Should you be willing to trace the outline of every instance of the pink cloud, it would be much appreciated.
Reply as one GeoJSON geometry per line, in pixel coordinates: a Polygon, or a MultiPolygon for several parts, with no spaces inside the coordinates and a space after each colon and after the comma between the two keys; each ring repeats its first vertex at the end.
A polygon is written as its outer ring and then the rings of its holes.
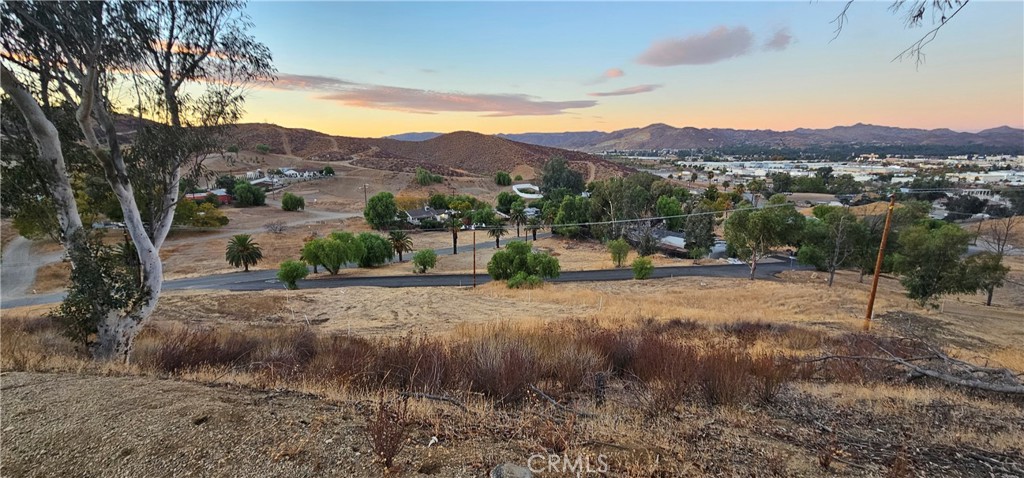
{"type": "Polygon", "coordinates": [[[588,93],[589,96],[599,97],[618,96],[632,95],[650,92],[662,87],[662,85],[650,84],[646,85],[640,85],[607,92],[598,92],[588,93]]]}
{"type": "Polygon", "coordinates": [[[637,63],[655,66],[665,66],[709,64],[746,54],[750,51],[753,41],[753,35],[748,28],[742,26],[733,28],[719,26],[707,33],[694,35],[684,38],[671,39],[656,41],[636,59],[637,63]]]}
{"type": "Polygon", "coordinates": [[[481,112],[487,117],[553,115],[566,113],[568,109],[590,108],[598,103],[593,100],[567,101],[547,101],[531,96],[519,94],[478,94],[455,92],[446,92],[358,83],[329,77],[286,74],[280,74],[276,82],[265,86],[270,89],[315,91],[323,93],[317,99],[337,101],[348,106],[426,114],[441,112],[481,112]]]}
{"type": "Polygon", "coordinates": [[[788,28],[781,28],[773,34],[773,36],[765,43],[764,48],[765,50],[780,51],[784,50],[792,43],[793,37],[789,32],[788,28]]]}
{"type": "Polygon", "coordinates": [[[622,69],[618,68],[610,68],[604,72],[603,77],[606,78],[617,78],[621,77],[625,75],[625,73],[622,69]]]}

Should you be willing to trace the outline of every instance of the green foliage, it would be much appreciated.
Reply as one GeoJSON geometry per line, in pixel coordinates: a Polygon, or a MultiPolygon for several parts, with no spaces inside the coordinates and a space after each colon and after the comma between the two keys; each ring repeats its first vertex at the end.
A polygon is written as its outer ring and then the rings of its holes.
{"type": "Polygon", "coordinates": [[[1002,255],[990,252],[983,252],[968,257],[964,262],[964,288],[970,290],[982,290],[988,293],[987,305],[991,305],[992,295],[995,288],[1002,287],[1010,269],[1002,264],[1002,255]]]}
{"type": "Polygon", "coordinates": [[[554,157],[544,164],[541,174],[541,188],[545,193],[557,189],[564,188],[577,195],[584,190],[584,180],[582,174],[569,168],[565,159],[561,157],[554,157]]]}
{"type": "Polygon", "coordinates": [[[378,230],[387,229],[395,223],[398,212],[398,208],[393,195],[389,192],[382,192],[370,197],[364,210],[364,217],[367,223],[378,230]]]}
{"type": "Polygon", "coordinates": [[[572,237],[580,237],[584,235],[585,231],[584,227],[577,224],[588,222],[588,217],[590,206],[587,198],[579,196],[566,196],[562,201],[554,220],[554,224],[556,227],[551,230],[557,234],[572,237]]]}
{"type": "Polygon", "coordinates": [[[262,154],[266,154],[270,152],[270,148],[268,145],[264,144],[257,144],[255,148],[258,152],[262,154]]]}
{"type": "Polygon", "coordinates": [[[517,273],[507,281],[507,286],[510,288],[517,289],[522,288],[531,289],[539,287],[543,285],[543,279],[535,275],[530,275],[521,271],[517,273]]]}
{"type": "Polygon", "coordinates": [[[502,250],[495,253],[487,266],[488,274],[495,280],[508,280],[520,273],[541,277],[553,278],[558,276],[560,272],[560,266],[557,259],[547,254],[533,252],[531,247],[528,243],[520,241],[512,241],[502,250]]]}
{"type": "Polygon", "coordinates": [[[608,249],[611,254],[612,259],[617,268],[623,267],[631,249],[629,243],[625,240],[620,238],[620,239],[613,240],[608,242],[608,249]]]}
{"type": "Polygon", "coordinates": [[[330,274],[337,274],[341,267],[349,263],[358,263],[366,253],[365,245],[357,237],[350,233],[337,231],[330,234],[327,238],[317,239],[311,242],[321,241],[319,246],[315,246],[318,254],[318,258],[321,259],[320,265],[327,269],[330,274]]]}
{"type": "Polygon", "coordinates": [[[510,186],[512,183],[512,179],[509,173],[503,171],[499,171],[495,176],[494,180],[496,185],[503,186],[510,186]]]}
{"type": "Polygon", "coordinates": [[[814,266],[819,270],[829,272],[829,283],[831,287],[836,269],[851,265],[856,262],[858,249],[868,248],[868,231],[846,207],[821,205],[813,209],[814,219],[806,221],[802,234],[802,243],[797,255],[800,263],[814,266]]]}
{"type": "Polygon", "coordinates": [[[240,151],[240,147],[237,145],[231,145],[227,147],[227,151],[231,153],[237,153],[240,151]]]}
{"type": "Polygon", "coordinates": [[[263,189],[252,185],[246,181],[237,181],[234,186],[233,193],[236,205],[241,207],[264,206],[266,201],[266,195],[263,189]]]}
{"type": "Polygon", "coordinates": [[[708,256],[711,252],[709,248],[701,247],[689,247],[689,257],[695,260],[704,258],[708,256]]]}
{"type": "Polygon", "coordinates": [[[773,248],[788,244],[798,243],[804,224],[804,217],[790,204],[786,204],[784,195],[775,195],[769,201],[769,207],[757,210],[741,210],[733,213],[725,222],[725,239],[741,258],[750,262],[751,268],[751,278],[753,278],[757,262],[770,252],[773,248]]]}
{"type": "Polygon", "coordinates": [[[500,248],[500,238],[508,234],[509,230],[505,227],[504,223],[498,222],[497,224],[490,226],[487,232],[489,237],[495,238],[496,244],[496,248],[500,248]]]}
{"type": "MultiPolygon", "coordinates": [[[[677,198],[670,196],[662,196],[657,199],[656,206],[656,211],[658,216],[680,216],[683,214],[681,202],[677,198]]],[[[665,220],[666,226],[670,231],[681,231],[684,223],[684,218],[680,217],[672,217],[665,220]]]]}
{"type": "Polygon", "coordinates": [[[959,195],[948,199],[946,208],[949,213],[947,218],[951,220],[959,220],[968,219],[972,216],[984,212],[988,202],[987,200],[971,195],[959,195]]]}
{"type": "Polygon", "coordinates": [[[520,199],[518,195],[507,191],[502,191],[497,195],[496,200],[496,209],[501,212],[507,214],[509,213],[512,206],[516,201],[520,199]]]}
{"type": "Polygon", "coordinates": [[[358,240],[362,245],[365,251],[358,261],[358,265],[363,268],[380,266],[394,258],[394,252],[391,243],[386,239],[378,234],[368,233],[362,233],[358,236],[358,240]]]}
{"type": "Polygon", "coordinates": [[[228,195],[234,196],[234,188],[237,181],[233,176],[227,175],[221,175],[216,179],[215,184],[215,189],[225,189],[228,195]]]}
{"type": "Polygon", "coordinates": [[[326,176],[334,176],[335,174],[334,168],[328,165],[321,169],[321,175],[326,176]]]}
{"type": "Polygon", "coordinates": [[[417,252],[413,255],[414,273],[424,273],[429,269],[436,267],[437,256],[435,252],[429,249],[425,249],[417,252]]]}
{"type": "Polygon", "coordinates": [[[635,280],[644,280],[650,278],[654,268],[651,258],[646,257],[637,257],[632,264],[632,268],[635,280]]]}
{"type": "Polygon", "coordinates": [[[138,257],[132,243],[123,243],[117,246],[104,245],[99,236],[79,232],[83,247],[70,249],[69,254],[75,266],[71,272],[70,288],[63,302],[53,313],[53,317],[59,326],[62,334],[77,343],[90,347],[98,331],[98,326],[111,310],[122,310],[147,298],[149,292],[141,287],[138,257]]]}
{"type": "Polygon", "coordinates": [[[388,241],[391,245],[393,252],[399,256],[399,262],[403,262],[403,253],[411,251],[413,247],[413,242],[409,234],[404,231],[396,230],[389,233],[388,241]]]}
{"type": "Polygon", "coordinates": [[[430,196],[428,202],[428,206],[437,211],[443,211],[448,209],[449,204],[447,195],[439,193],[435,193],[430,196]]]}
{"type": "Polygon", "coordinates": [[[251,236],[247,234],[240,234],[232,237],[229,241],[226,250],[225,257],[228,263],[235,267],[243,267],[247,273],[250,266],[256,265],[263,257],[261,249],[258,244],[253,241],[251,236]]]}
{"type": "Polygon", "coordinates": [[[967,251],[971,238],[971,234],[955,225],[933,220],[924,220],[900,233],[898,240],[899,251],[894,257],[894,271],[901,275],[900,281],[907,291],[907,296],[924,305],[940,295],[974,291],[971,279],[966,281],[964,264],[961,258],[967,251]]]}
{"type": "Polygon", "coordinates": [[[296,195],[290,192],[286,192],[283,196],[281,201],[282,205],[282,209],[286,211],[291,211],[304,210],[305,202],[304,197],[296,195]]]}
{"type": "Polygon", "coordinates": [[[515,181],[522,181],[523,179],[522,175],[518,175],[518,173],[514,178],[515,181]]]}
{"type": "MultiPolygon", "coordinates": [[[[212,203],[205,201],[199,204],[191,223],[193,227],[213,228],[225,226],[229,223],[229,219],[212,203]]],[[[182,202],[193,202],[186,200],[182,202]]]]}
{"type": "Polygon", "coordinates": [[[283,282],[289,290],[298,290],[297,281],[304,278],[308,275],[308,270],[306,264],[303,262],[295,260],[288,260],[280,264],[277,274],[277,278],[283,282]]]}
{"type": "Polygon", "coordinates": [[[442,183],[444,180],[441,175],[434,174],[423,168],[417,167],[415,174],[416,180],[415,178],[416,183],[422,186],[428,186],[432,184],[438,183],[442,183]]]}
{"type": "Polygon", "coordinates": [[[710,208],[702,204],[698,203],[693,209],[685,221],[684,232],[687,246],[690,250],[699,249],[710,250],[714,243],[714,226],[715,218],[710,208]]]}

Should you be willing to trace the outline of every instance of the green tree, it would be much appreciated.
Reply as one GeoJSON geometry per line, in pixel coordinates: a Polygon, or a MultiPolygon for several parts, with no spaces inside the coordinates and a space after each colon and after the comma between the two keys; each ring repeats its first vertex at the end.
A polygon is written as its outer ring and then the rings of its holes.
{"type": "Polygon", "coordinates": [[[313,239],[306,242],[300,252],[300,259],[314,268],[313,272],[318,273],[317,269],[325,260],[322,258],[324,243],[323,239],[313,239]]]}
{"type": "Polygon", "coordinates": [[[649,278],[653,272],[654,267],[651,259],[647,257],[637,257],[632,264],[632,269],[634,274],[634,278],[638,280],[644,280],[649,278]]]}
{"type": "Polygon", "coordinates": [[[427,270],[436,267],[437,256],[434,250],[426,249],[416,252],[413,257],[414,269],[414,273],[426,273],[427,270]]]}
{"type": "Polygon", "coordinates": [[[616,268],[620,268],[623,267],[631,249],[629,243],[625,240],[620,238],[608,242],[608,249],[616,268]]]}
{"type": "Polygon", "coordinates": [[[677,198],[670,196],[662,196],[657,199],[656,206],[657,215],[662,217],[667,216],[676,216],[665,219],[666,227],[672,231],[681,231],[684,223],[682,206],[680,202],[677,198]]]}
{"type": "Polygon", "coordinates": [[[561,203],[554,221],[554,225],[553,232],[562,235],[575,238],[583,236],[585,232],[584,227],[578,224],[588,222],[588,214],[590,209],[588,199],[580,196],[566,196],[561,203]]]}
{"type": "Polygon", "coordinates": [[[546,193],[558,189],[563,188],[567,189],[573,193],[578,194],[584,190],[584,180],[582,174],[569,168],[565,159],[561,157],[557,156],[552,158],[542,167],[541,178],[541,188],[546,193]]]}
{"type": "Polygon", "coordinates": [[[848,209],[838,206],[819,205],[813,209],[814,219],[806,221],[802,235],[803,241],[797,255],[800,263],[814,266],[818,269],[829,273],[828,286],[832,287],[836,270],[852,264],[856,257],[857,248],[865,243],[867,231],[864,227],[848,209]]]}
{"type": "Polygon", "coordinates": [[[541,219],[538,217],[533,217],[528,219],[526,227],[527,232],[531,234],[534,241],[538,240],[537,239],[537,231],[542,228],[543,225],[541,219]]]}
{"type": "Polygon", "coordinates": [[[227,193],[229,195],[233,197],[234,195],[234,189],[237,179],[232,176],[228,175],[221,175],[216,179],[215,183],[215,187],[219,189],[224,189],[227,193]]]}
{"type": "Polygon", "coordinates": [[[964,277],[967,282],[967,288],[985,291],[987,295],[986,305],[991,306],[995,288],[1002,287],[1009,271],[1008,267],[1002,265],[1002,257],[998,254],[990,252],[982,252],[968,257],[964,264],[964,277]]]}
{"type": "Polygon", "coordinates": [[[319,264],[332,275],[336,275],[342,267],[349,263],[358,263],[366,252],[363,244],[351,233],[337,231],[324,238],[313,239],[305,244],[302,251],[303,260],[315,266],[319,264]]]}
{"type": "Polygon", "coordinates": [[[254,147],[259,153],[263,154],[267,154],[270,152],[270,148],[268,145],[264,144],[258,144],[254,147]]]}
{"type": "Polygon", "coordinates": [[[449,214],[444,223],[446,228],[452,235],[453,256],[458,253],[457,246],[458,248],[458,234],[464,225],[463,221],[455,214],[449,214]]]}
{"type": "Polygon", "coordinates": [[[725,238],[731,248],[750,265],[750,280],[754,279],[758,261],[771,252],[772,249],[783,245],[796,243],[803,228],[804,218],[791,204],[786,204],[784,195],[775,195],[769,201],[768,207],[757,210],[746,209],[734,212],[725,222],[725,238]]]}
{"type": "Polygon", "coordinates": [[[509,173],[503,171],[499,171],[495,176],[494,180],[497,185],[502,186],[510,186],[512,183],[512,179],[509,173]]]}
{"type": "Polygon", "coordinates": [[[236,182],[233,191],[236,205],[243,207],[261,206],[265,205],[266,197],[265,191],[261,188],[254,186],[248,182],[240,180],[236,182]]]}
{"type": "Polygon", "coordinates": [[[967,251],[971,238],[970,233],[955,225],[934,220],[923,220],[916,225],[900,233],[898,240],[899,252],[894,255],[894,271],[900,275],[900,281],[907,291],[907,296],[915,300],[923,306],[940,295],[973,291],[970,281],[964,279],[964,264],[961,258],[967,251]]]}
{"type": "Polygon", "coordinates": [[[390,242],[393,252],[399,256],[399,262],[403,262],[403,253],[406,252],[412,251],[413,246],[413,242],[410,236],[404,231],[396,230],[389,233],[388,241],[390,242]]]}
{"type": "Polygon", "coordinates": [[[247,234],[240,234],[232,237],[228,243],[225,257],[228,263],[235,267],[244,267],[245,272],[249,272],[249,267],[257,264],[263,257],[259,244],[253,241],[251,236],[247,234]]]}
{"type": "Polygon", "coordinates": [[[527,219],[525,211],[526,204],[520,199],[513,203],[510,209],[509,215],[509,219],[516,227],[516,231],[517,237],[520,237],[520,226],[526,223],[527,219]]]}
{"type": "Polygon", "coordinates": [[[300,196],[294,194],[290,192],[286,192],[283,196],[281,201],[282,205],[282,209],[286,211],[291,211],[304,210],[305,202],[304,198],[300,196]]]}
{"type": "Polygon", "coordinates": [[[504,250],[497,251],[489,262],[487,268],[489,275],[495,280],[508,280],[520,273],[530,276],[553,278],[558,276],[560,272],[560,267],[557,259],[547,254],[533,252],[531,247],[528,243],[521,241],[510,241],[504,250]]]}
{"type": "Polygon", "coordinates": [[[492,226],[488,230],[488,235],[494,238],[496,242],[496,248],[500,248],[500,238],[508,234],[509,232],[504,223],[500,222],[492,226]]]}
{"type": "Polygon", "coordinates": [[[423,168],[417,167],[415,174],[417,184],[424,186],[428,186],[432,184],[439,183],[443,183],[443,177],[440,175],[430,173],[429,171],[423,168]]]}
{"type": "Polygon", "coordinates": [[[516,194],[506,191],[501,191],[496,198],[496,209],[505,214],[509,214],[513,204],[520,199],[516,194]]]}
{"type": "Polygon", "coordinates": [[[396,220],[398,213],[398,208],[392,193],[388,192],[382,192],[370,197],[364,210],[364,217],[367,223],[376,229],[381,230],[389,228],[396,220]]]}
{"type": "Polygon", "coordinates": [[[359,267],[377,267],[393,259],[394,253],[391,243],[386,239],[379,235],[371,233],[361,233],[358,237],[358,241],[362,244],[365,251],[358,262],[359,267]]]}
{"type": "Polygon", "coordinates": [[[280,264],[277,274],[277,278],[284,283],[289,290],[298,290],[297,281],[304,278],[308,275],[308,270],[306,264],[300,261],[294,260],[288,260],[280,264]]]}
{"type": "Polygon", "coordinates": [[[684,231],[686,243],[689,249],[702,249],[709,250],[714,244],[714,226],[715,218],[712,210],[699,202],[692,210],[690,214],[686,219],[684,231]]]}
{"type": "Polygon", "coordinates": [[[753,179],[746,184],[746,190],[750,192],[752,196],[753,200],[753,206],[756,207],[758,202],[758,198],[764,194],[768,189],[767,182],[763,179],[753,179]]]}
{"type": "Polygon", "coordinates": [[[328,165],[321,169],[321,175],[326,176],[334,176],[335,174],[334,168],[328,165]]]}
{"type": "MultiPolygon", "coordinates": [[[[229,223],[229,219],[215,206],[209,202],[200,203],[190,224],[195,227],[212,228],[225,226],[229,223]]],[[[187,200],[183,202],[192,202],[187,200]]]]}

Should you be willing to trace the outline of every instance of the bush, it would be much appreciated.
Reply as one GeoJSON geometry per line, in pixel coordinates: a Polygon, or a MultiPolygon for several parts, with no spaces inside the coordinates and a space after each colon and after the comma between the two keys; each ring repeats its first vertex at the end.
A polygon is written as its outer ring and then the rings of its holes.
{"type": "Polygon", "coordinates": [[[772,403],[781,391],[784,385],[793,378],[795,368],[792,362],[783,357],[765,353],[752,358],[751,373],[754,377],[752,389],[755,397],[762,403],[772,403]]]}
{"type": "Polygon", "coordinates": [[[702,247],[695,247],[690,250],[689,253],[690,258],[695,260],[700,259],[707,257],[710,253],[710,249],[702,247]]]}
{"type": "Polygon", "coordinates": [[[525,288],[529,289],[537,287],[543,284],[543,280],[539,277],[535,275],[529,275],[525,272],[521,271],[509,279],[507,284],[509,288],[525,288]]]}
{"type": "Polygon", "coordinates": [[[270,152],[270,148],[268,145],[264,144],[257,144],[255,148],[257,151],[263,154],[266,154],[270,152]]]}
{"type": "Polygon", "coordinates": [[[191,224],[196,227],[205,227],[210,228],[217,227],[221,227],[228,224],[229,220],[214,204],[204,201],[199,205],[191,224]]]}
{"type": "Polygon", "coordinates": [[[518,274],[523,273],[522,281],[526,284],[528,276],[534,276],[538,279],[558,277],[561,268],[557,259],[545,253],[535,253],[527,242],[519,241],[512,241],[507,244],[505,250],[496,252],[487,266],[488,274],[495,280],[510,280],[518,274]]]}
{"type": "Polygon", "coordinates": [[[515,181],[522,181],[523,179],[522,175],[518,175],[518,173],[514,178],[515,181]]]}
{"type": "Polygon", "coordinates": [[[285,192],[282,198],[282,209],[286,211],[291,211],[304,210],[305,202],[304,198],[300,196],[294,194],[290,192],[285,192]]]}
{"type": "Polygon", "coordinates": [[[426,249],[416,252],[413,257],[414,271],[416,273],[426,273],[427,270],[436,267],[437,256],[434,250],[426,249]]]}
{"type": "Polygon", "coordinates": [[[289,290],[294,290],[298,289],[296,281],[304,278],[308,275],[308,270],[306,264],[300,261],[292,260],[281,262],[277,276],[286,286],[289,290]]]}
{"type": "Polygon", "coordinates": [[[467,344],[466,375],[472,391],[483,394],[502,404],[515,404],[525,398],[528,385],[535,382],[539,376],[537,360],[533,349],[524,339],[506,335],[484,335],[467,344]]]}
{"type": "Polygon", "coordinates": [[[233,189],[233,193],[236,205],[242,207],[261,206],[265,205],[266,197],[265,191],[261,188],[252,185],[246,181],[237,181],[233,189]]]}
{"type": "Polygon", "coordinates": [[[628,256],[630,249],[628,242],[621,238],[614,240],[608,242],[608,249],[611,254],[613,262],[614,262],[616,267],[622,268],[628,256]]]}
{"type": "Polygon", "coordinates": [[[499,171],[495,176],[494,180],[497,185],[502,186],[508,186],[512,184],[512,179],[508,172],[499,171]]]}
{"type": "Polygon", "coordinates": [[[699,360],[699,371],[697,379],[700,390],[709,406],[738,404],[746,399],[750,391],[750,371],[752,367],[752,362],[747,352],[722,346],[707,351],[699,360]]]}
{"type": "Polygon", "coordinates": [[[430,173],[428,170],[418,167],[415,174],[417,184],[424,186],[428,186],[435,183],[442,183],[444,178],[440,175],[430,173]]]}
{"type": "Polygon", "coordinates": [[[394,251],[389,241],[381,236],[371,233],[361,233],[357,238],[364,248],[364,252],[358,260],[359,267],[374,267],[379,266],[393,259],[394,255],[394,251]]]}
{"type": "Polygon", "coordinates": [[[364,210],[364,217],[367,223],[377,230],[386,229],[396,222],[398,211],[398,206],[392,193],[388,192],[381,192],[369,198],[364,210]]]}
{"type": "Polygon", "coordinates": [[[393,465],[394,458],[404,447],[409,436],[408,407],[407,399],[397,400],[397,404],[393,402],[385,401],[382,395],[374,413],[367,421],[366,432],[373,449],[375,457],[382,463],[384,467],[390,469],[393,465]]]}
{"type": "Polygon", "coordinates": [[[638,257],[633,261],[632,266],[634,278],[638,280],[644,280],[650,278],[654,268],[651,259],[647,257],[638,257]]]}
{"type": "Polygon", "coordinates": [[[227,148],[227,151],[233,153],[237,153],[240,151],[240,147],[237,145],[232,145],[227,148]]]}
{"type": "Polygon", "coordinates": [[[321,171],[321,175],[326,176],[333,176],[336,174],[335,173],[334,169],[330,166],[325,166],[321,171]]]}

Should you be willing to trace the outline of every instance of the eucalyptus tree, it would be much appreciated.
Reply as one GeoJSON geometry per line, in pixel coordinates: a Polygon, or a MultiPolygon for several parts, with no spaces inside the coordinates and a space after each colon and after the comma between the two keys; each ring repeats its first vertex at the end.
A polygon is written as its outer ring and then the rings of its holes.
{"type": "Polygon", "coordinates": [[[162,290],[163,270],[159,252],[171,227],[183,172],[199,169],[203,157],[214,150],[216,129],[240,118],[247,86],[274,78],[270,51],[248,33],[251,23],[243,11],[244,4],[236,1],[189,2],[168,0],[144,2],[119,1],[101,2],[4,2],[0,8],[4,28],[0,36],[0,84],[25,122],[36,151],[25,159],[33,162],[39,183],[55,213],[59,240],[68,251],[74,269],[68,297],[56,314],[96,338],[88,343],[95,358],[129,360],[134,340],[156,307],[162,290]],[[103,259],[103,247],[88,236],[75,195],[55,110],[71,108],[89,161],[97,165],[119,205],[131,244],[137,257],[136,267],[122,274],[113,274],[103,259]],[[125,111],[136,116],[134,145],[129,149],[122,136],[125,111]]]}

